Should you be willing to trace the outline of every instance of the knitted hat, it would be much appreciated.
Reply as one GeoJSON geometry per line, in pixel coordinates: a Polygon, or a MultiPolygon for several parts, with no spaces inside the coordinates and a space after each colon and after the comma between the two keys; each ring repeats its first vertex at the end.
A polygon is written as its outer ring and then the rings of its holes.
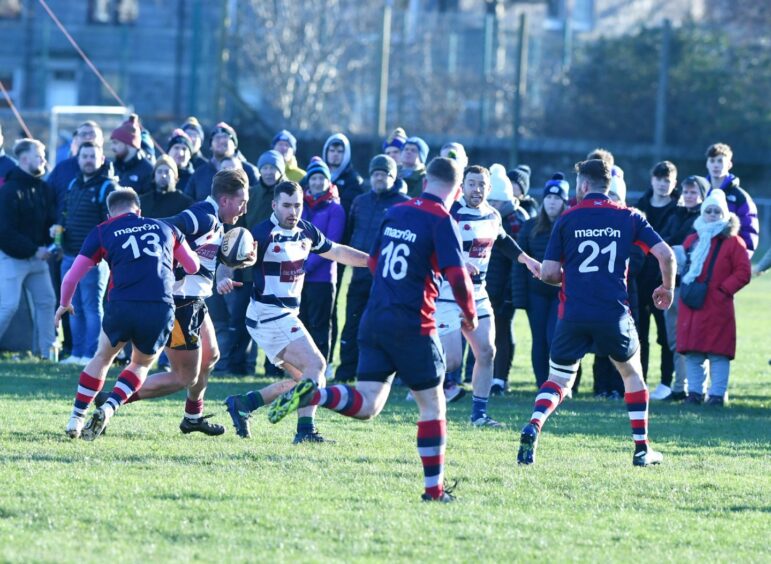
{"type": "Polygon", "coordinates": [[[702,199],[706,198],[706,194],[710,187],[709,181],[705,177],[697,175],[693,175],[687,177],[682,183],[682,185],[695,185],[699,189],[702,199]]]}
{"type": "Polygon", "coordinates": [[[627,187],[625,183],[623,170],[619,166],[614,165],[611,172],[611,180],[609,188],[609,193],[615,195],[620,202],[625,203],[626,201],[627,187]]]}
{"type": "Polygon", "coordinates": [[[565,175],[560,172],[556,172],[549,181],[546,182],[543,194],[544,198],[550,194],[559,196],[563,201],[568,202],[569,184],[565,179],[565,175]]]}
{"type": "Polygon", "coordinates": [[[714,189],[704,200],[701,206],[701,214],[704,215],[704,210],[712,206],[716,206],[720,208],[722,212],[722,220],[725,221],[729,219],[729,211],[725,194],[726,193],[719,189],[714,189]]]}
{"type": "Polygon", "coordinates": [[[279,141],[285,141],[289,143],[295,153],[297,149],[297,141],[294,135],[288,130],[285,129],[278,132],[274,137],[271,144],[271,147],[275,148],[276,143],[279,141]]]}
{"type": "Polygon", "coordinates": [[[501,164],[495,163],[490,168],[490,175],[491,189],[488,195],[488,200],[503,201],[511,201],[515,199],[511,182],[507,176],[505,168],[501,164]]]}
{"type": "Polygon", "coordinates": [[[525,165],[519,165],[515,168],[508,171],[507,176],[512,183],[518,184],[524,195],[529,191],[530,185],[530,179],[531,171],[529,166],[525,165]]]}
{"type": "Polygon", "coordinates": [[[387,173],[391,178],[396,178],[397,174],[397,164],[392,158],[384,154],[378,154],[370,161],[369,168],[369,174],[371,175],[376,171],[382,171],[387,173]]]}
{"type": "Polygon", "coordinates": [[[238,148],[238,139],[235,130],[231,126],[224,122],[219,122],[215,126],[211,132],[211,138],[213,139],[215,135],[224,133],[230,137],[234,144],[236,149],[238,148]]]}
{"type": "Polygon", "coordinates": [[[317,174],[319,173],[325,176],[328,181],[331,181],[331,174],[329,169],[326,163],[320,157],[314,156],[311,160],[306,168],[306,174],[305,178],[309,180],[313,174],[317,174]]]}
{"type": "Polygon", "coordinates": [[[283,177],[285,173],[285,162],[283,156],[277,150],[270,150],[263,153],[259,158],[257,165],[258,169],[261,169],[264,165],[269,164],[273,165],[280,173],[283,177]]]}
{"type": "Polygon", "coordinates": [[[417,146],[421,162],[425,164],[427,160],[429,152],[429,148],[426,142],[422,138],[415,136],[406,139],[404,146],[411,144],[417,146]]]}
{"type": "Polygon", "coordinates": [[[141,128],[137,114],[131,114],[121,125],[112,132],[111,138],[122,142],[137,149],[141,149],[141,128]]]}
{"type": "Polygon", "coordinates": [[[188,150],[192,153],[192,141],[191,139],[184,130],[178,128],[173,131],[167,145],[167,151],[170,151],[173,146],[178,144],[186,146],[188,150]]]}
{"type": "Polygon", "coordinates": [[[204,132],[202,127],[200,123],[196,117],[192,116],[187,118],[180,128],[184,131],[188,131],[190,129],[197,131],[200,138],[203,139],[204,137],[204,132]]]}
{"type": "Polygon", "coordinates": [[[157,159],[153,169],[154,174],[158,167],[163,165],[167,166],[175,177],[175,179],[179,177],[177,165],[173,159],[167,155],[162,155],[157,159]]]}
{"type": "Polygon", "coordinates": [[[407,140],[407,136],[405,131],[402,127],[398,127],[383,141],[383,152],[389,147],[395,147],[399,149],[399,150],[403,149],[404,145],[407,140]]]}

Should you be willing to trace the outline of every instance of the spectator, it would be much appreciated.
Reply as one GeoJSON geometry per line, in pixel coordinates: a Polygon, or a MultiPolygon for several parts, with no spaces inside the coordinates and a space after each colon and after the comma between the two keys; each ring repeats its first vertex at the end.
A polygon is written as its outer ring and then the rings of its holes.
{"type": "Polygon", "coordinates": [[[728,145],[721,143],[710,145],[706,153],[707,161],[708,179],[711,185],[708,196],[716,189],[724,190],[729,211],[738,217],[740,224],[740,235],[745,242],[750,259],[758,246],[759,236],[759,224],[756,205],[748,193],[740,187],[740,182],[739,178],[730,173],[733,155],[732,150],[728,145]]]}
{"type": "Polygon", "coordinates": [[[4,141],[3,133],[2,128],[2,124],[0,124],[0,187],[4,184],[6,175],[16,166],[16,162],[12,158],[7,156],[3,147],[4,141]]]}
{"type": "Polygon", "coordinates": [[[285,164],[285,176],[287,179],[298,183],[306,177],[306,171],[302,169],[298,166],[296,155],[297,147],[297,141],[294,135],[285,129],[277,133],[274,137],[272,143],[272,149],[278,151],[283,156],[285,164]]]}
{"type": "Polygon", "coordinates": [[[689,176],[681,183],[682,195],[682,205],[678,204],[674,212],[661,230],[660,235],[673,249],[678,260],[678,273],[672,306],[664,312],[668,345],[673,354],[674,370],[674,379],[670,393],[664,393],[662,399],[673,401],[683,401],[687,394],[685,387],[686,383],[686,369],[684,356],[676,352],[676,334],[680,277],[685,260],[685,256],[682,250],[682,245],[686,237],[694,231],[693,224],[700,215],[701,205],[706,195],[709,185],[705,178],[698,176],[689,176]]]}
{"type": "MultiPolygon", "coordinates": [[[[195,171],[187,184],[185,193],[197,201],[205,200],[210,194],[213,177],[219,171],[219,164],[224,158],[238,155],[238,138],[234,129],[225,122],[219,122],[211,132],[210,146],[212,158],[200,166],[194,164],[195,171]]],[[[257,185],[258,179],[258,173],[255,166],[242,159],[243,168],[247,175],[250,187],[257,185]]]]}
{"type": "Polygon", "coordinates": [[[4,335],[17,311],[24,292],[31,295],[34,305],[34,327],[37,337],[37,350],[33,352],[46,358],[55,341],[53,317],[55,310],[56,300],[47,262],[50,253],[47,246],[50,242],[49,229],[55,222],[53,192],[42,179],[46,169],[45,146],[39,141],[32,139],[22,139],[15,144],[14,153],[19,162],[5,176],[6,181],[0,188],[0,282],[0,339],[4,335]]]}
{"type": "Polygon", "coordinates": [[[140,195],[150,191],[153,175],[153,165],[141,150],[141,127],[137,114],[131,114],[128,119],[111,133],[111,144],[115,159],[114,164],[115,173],[118,177],[121,186],[132,188],[140,195]]]}
{"type": "Polygon", "coordinates": [[[191,157],[190,159],[194,169],[198,169],[199,167],[203,166],[209,162],[203,155],[201,151],[204,136],[204,132],[200,123],[196,117],[191,116],[182,124],[181,129],[187,134],[191,141],[191,157]]]}
{"type": "Polygon", "coordinates": [[[181,129],[175,129],[172,133],[167,145],[167,150],[168,156],[174,160],[178,174],[177,177],[176,189],[180,192],[184,192],[187,185],[194,172],[194,168],[191,157],[192,157],[193,146],[191,138],[181,129]]]}
{"type": "MultiPolygon", "coordinates": [[[[545,283],[533,277],[528,270],[519,264],[514,264],[512,285],[513,291],[523,294],[526,300],[526,309],[532,337],[531,361],[538,389],[548,379],[549,365],[549,352],[558,316],[557,312],[559,304],[559,288],[545,283]]],[[[540,262],[543,260],[554,223],[561,213],[567,209],[569,185],[562,173],[557,173],[546,183],[543,193],[543,205],[537,217],[527,220],[522,227],[517,239],[520,246],[524,252],[540,262]]]]}
{"type": "Polygon", "coordinates": [[[401,168],[399,171],[399,176],[407,185],[407,195],[412,198],[421,195],[423,188],[423,180],[426,174],[426,169],[425,165],[427,161],[429,152],[429,148],[426,142],[420,137],[413,136],[407,139],[402,150],[401,161],[401,168]]]}
{"type": "MultiPolygon", "coordinates": [[[[78,161],[77,152],[80,145],[85,142],[90,142],[103,148],[103,131],[96,122],[88,120],[79,125],[74,136],[72,145],[74,152],[73,156],[56,164],[56,165],[49,175],[47,181],[54,193],[56,204],[56,217],[59,217],[65,202],[68,188],[72,180],[77,177],[80,172],[78,161]]],[[[54,287],[58,287],[57,283],[54,287]]]]}
{"type": "Polygon", "coordinates": [[[143,216],[151,218],[166,218],[179,214],[193,204],[193,200],[177,189],[177,166],[174,160],[168,155],[163,155],[156,162],[154,169],[154,177],[151,186],[152,190],[141,196],[141,210],[143,216]]]}
{"type": "Polygon", "coordinates": [[[714,189],[702,204],[700,217],[694,223],[696,233],[689,236],[683,244],[689,258],[681,283],[707,282],[706,298],[702,307],[695,309],[684,303],[681,289],[680,310],[677,322],[677,350],[686,356],[687,375],[689,391],[686,403],[699,404],[703,402],[707,372],[707,360],[711,378],[708,394],[707,404],[722,406],[726,400],[731,360],[735,357],[736,343],[736,325],[733,296],[750,281],[751,267],[744,240],[739,236],[740,224],[736,214],[730,213],[724,192],[714,189]]]}
{"type": "Polygon", "coordinates": [[[531,170],[528,165],[522,164],[507,172],[507,175],[512,184],[514,196],[519,201],[519,206],[528,216],[528,218],[534,218],[538,213],[538,203],[533,197],[528,195],[530,184],[531,170]]]}
{"type": "Polygon", "coordinates": [[[770,268],[771,268],[771,247],[764,255],[759,262],[752,267],[752,275],[755,277],[760,276],[770,268]]]}
{"type": "Polygon", "coordinates": [[[401,167],[401,156],[404,145],[407,139],[407,135],[403,128],[398,127],[384,140],[382,148],[383,153],[392,158],[397,165],[397,167],[401,167]]]}
{"type": "Polygon", "coordinates": [[[461,167],[461,168],[465,170],[469,163],[467,154],[463,145],[457,142],[448,142],[441,147],[440,156],[453,159],[457,161],[461,167]]]}
{"type": "MultiPolygon", "coordinates": [[[[90,142],[81,143],[77,154],[80,172],[70,183],[59,223],[63,229],[62,249],[64,254],[60,271],[63,278],[72,266],[86,237],[95,226],[107,219],[106,196],[117,187],[116,179],[112,177],[110,165],[105,162],[102,148],[90,142]]],[[[64,363],[86,365],[96,352],[103,314],[103,301],[109,274],[107,265],[102,261],[81,280],[72,302],[75,313],[69,316],[72,335],[72,354],[64,363]]]]}
{"type": "MultiPolygon", "coordinates": [[[[387,210],[394,205],[407,201],[408,197],[400,192],[401,180],[397,179],[397,163],[385,154],[379,154],[370,161],[369,169],[371,190],[359,196],[353,201],[350,213],[347,217],[347,229],[350,234],[350,246],[361,251],[368,252],[379,233],[379,228],[387,210]]],[[[350,284],[347,291],[346,314],[345,324],[340,339],[340,363],[335,374],[335,382],[349,382],[355,380],[358,357],[358,349],[357,338],[361,316],[369,299],[372,277],[367,268],[353,268],[350,284]]]]}
{"type": "Polygon", "coordinates": [[[347,217],[353,200],[363,192],[363,180],[359,173],[354,169],[351,160],[351,149],[349,139],[343,133],[336,133],[328,138],[323,147],[323,158],[331,173],[331,182],[336,185],[340,197],[340,201],[347,217]]]}
{"type": "MultiPolygon", "coordinates": [[[[650,399],[664,399],[670,394],[674,369],[673,356],[669,348],[663,311],[654,306],[652,295],[654,290],[661,283],[658,263],[654,256],[648,255],[641,271],[637,278],[639,307],[639,333],[643,376],[647,381],[650,346],[649,339],[650,319],[653,315],[657,330],[657,342],[661,348],[661,382],[650,394],[650,399]]],[[[651,171],[651,187],[639,200],[636,207],[642,211],[653,229],[658,233],[675,212],[680,194],[677,188],[677,170],[674,164],[669,161],[663,161],[656,164],[651,171]]]]}
{"type": "MultiPolygon", "coordinates": [[[[299,317],[309,332],[325,361],[329,362],[331,354],[331,337],[333,309],[337,279],[337,263],[324,258],[316,254],[310,254],[305,263],[305,279],[301,297],[299,317]]],[[[340,204],[335,185],[331,184],[331,173],[322,159],[315,156],[307,168],[307,182],[308,188],[305,193],[302,218],[317,227],[330,242],[339,243],[343,240],[345,229],[345,212],[340,204]]]]}

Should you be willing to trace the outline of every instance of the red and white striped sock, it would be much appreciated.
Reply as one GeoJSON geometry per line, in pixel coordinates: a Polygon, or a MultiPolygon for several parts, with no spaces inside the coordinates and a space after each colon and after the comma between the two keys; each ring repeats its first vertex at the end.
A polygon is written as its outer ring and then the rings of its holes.
{"type": "Polygon", "coordinates": [[[106,408],[111,409],[115,412],[122,405],[142,386],[145,378],[127,369],[121,372],[111,393],[104,405],[106,408]]]}
{"type": "Polygon", "coordinates": [[[444,459],[446,440],[446,421],[442,420],[418,421],[417,445],[423,468],[425,493],[434,498],[440,497],[443,492],[444,459]]]}
{"type": "Polygon", "coordinates": [[[325,388],[321,388],[317,390],[308,405],[318,405],[325,408],[339,412],[343,415],[356,418],[360,414],[363,403],[363,396],[356,388],[346,385],[336,385],[325,388]]]}
{"type": "Polygon", "coordinates": [[[192,400],[188,398],[185,404],[185,417],[189,419],[199,419],[202,417],[203,413],[204,402],[203,399],[199,400],[192,400]]]}
{"type": "Polygon", "coordinates": [[[625,393],[625,400],[632,429],[633,439],[635,443],[636,450],[646,450],[648,445],[647,427],[648,417],[649,393],[647,389],[634,392],[629,392],[625,393]]]}
{"type": "Polygon", "coordinates": [[[541,387],[538,392],[530,422],[533,425],[540,431],[547,418],[556,409],[563,399],[563,390],[556,382],[547,380],[541,387]]]}
{"type": "Polygon", "coordinates": [[[92,377],[84,371],[80,375],[72,415],[81,418],[85,417],[87,411],[95,396],[102,388],[105,381],[92,377]]]}

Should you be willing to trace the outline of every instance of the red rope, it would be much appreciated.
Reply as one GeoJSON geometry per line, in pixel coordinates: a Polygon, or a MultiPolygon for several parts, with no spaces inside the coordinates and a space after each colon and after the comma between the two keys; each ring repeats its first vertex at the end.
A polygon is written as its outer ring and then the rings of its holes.
{"type": "Polygon", "coordinates": [[[24,121],[21,115],[14,104],[10,96],[1,80],[0,82],[0,89],[8,104],[25,133],[28,138],[32,138],[32,134],[24,121]]]}

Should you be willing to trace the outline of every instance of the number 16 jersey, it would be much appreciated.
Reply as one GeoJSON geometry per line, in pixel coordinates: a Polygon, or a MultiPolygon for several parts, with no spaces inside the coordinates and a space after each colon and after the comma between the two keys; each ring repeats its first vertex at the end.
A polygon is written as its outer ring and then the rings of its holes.
{"type": "Polygon", "coordinates": [[[629,258],[633,245],[638,245],[646,253],[662,240],[640,212],[612,201],[604,194],[590,193],[580,203],[562,214],[555,223],[543,260],[562,262],[563,271],[558,314],[560,319],[578,322],[600,322],[617,320],[629,312],[627,280],[629,258]]]}

